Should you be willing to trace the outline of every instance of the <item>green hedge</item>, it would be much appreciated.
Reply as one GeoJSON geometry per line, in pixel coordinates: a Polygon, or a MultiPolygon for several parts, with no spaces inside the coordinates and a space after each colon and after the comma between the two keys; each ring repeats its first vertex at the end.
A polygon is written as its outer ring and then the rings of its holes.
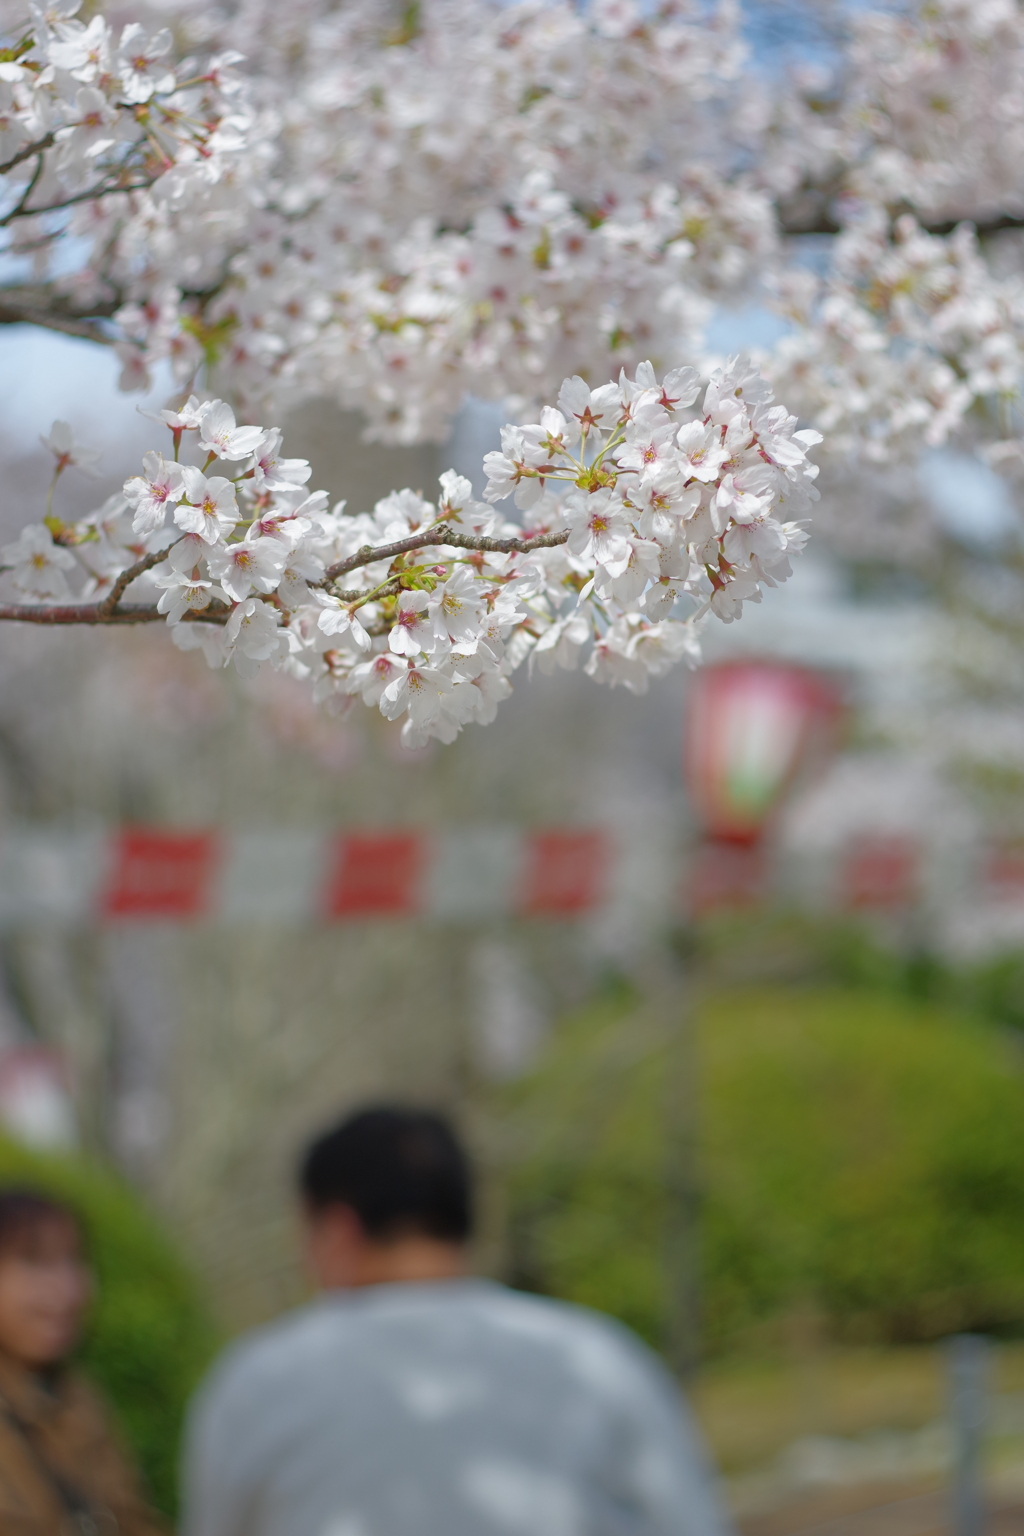
{"type": "MultiPolygon", "coordinates": [[[[961,1328],[1014,1329],[1024,1323],[1024,1076],[1018,1043],[997,1030],[929,1006],[867,990],[771,988],[722,995],[701,1009],[694,1031],[699,1069],[699,1236],[704,1349],[712,1353],[745,1341],[788,1316],[816,1316],[831,1335],[887,1341],[927,1339],[961,1328]]],[[[506,1191],[515,1279],[613,1312],[658,1345],[666,1336],[667,1197],[678,1130],[672,1083],[687,1066],[670,1019],[621,996],[596,1005],[560,1030],[538,1072],[514,1092],[506,1124],[512,1167],[506,1191]]]]}
{"type": "Polygon", "coordinates": [[[214,1336],[194,1284],[168,1241],[134,1194],[112,1174],[84,1160],[39,1155],[0,1140],[0,1185],[26,1185],[47,1191],[67,1202],[82,1217],[99,1286],[81,1359],[84,1368],[111,1403],[127,1439],[137,1455],[156,1505],[173,1514],[176,1493],[178,1440],[185,1402],[214,1348],[214,1336]]]}

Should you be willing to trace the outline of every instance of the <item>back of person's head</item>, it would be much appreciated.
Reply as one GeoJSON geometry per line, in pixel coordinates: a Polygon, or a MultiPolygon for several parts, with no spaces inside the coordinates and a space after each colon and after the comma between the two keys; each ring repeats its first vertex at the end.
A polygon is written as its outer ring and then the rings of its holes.
{"type": "Polygon", "coordinates": [[[351,1208],[368,1236],[381,1241],[413,1233],[449,1243],[463,1243],[472,1231],[472,1188],[468,1159],[452,1129],[441,1116],[421,1109],[383,1105],[357,1111],[318,1137],[308,1148],[301,1166],[300,1183],[304,1200],[314,1213],[336,1204],[351,1208]]]}

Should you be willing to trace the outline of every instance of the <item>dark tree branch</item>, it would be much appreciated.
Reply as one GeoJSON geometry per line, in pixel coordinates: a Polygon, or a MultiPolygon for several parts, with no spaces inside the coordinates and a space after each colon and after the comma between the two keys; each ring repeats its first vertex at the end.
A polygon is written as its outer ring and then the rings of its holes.
{"type": "Polygon", "coordinates": [[[111,617],[116,614],[121,599],[129,585],[139,576],[167,558],[174,546],[173,544],[160,551],[149,553],[117,577],[109,593],[99,606],[106,616],[111,617]]]}
{"type": "Polygon", "coordinates": [[[37,217],[48,213],[61,211],[88,202],[93,202],[120,193],[126,194],[139,190],[145,190],[152,186],[156,178],[151,177],[126,184],[110,183],[78,193],[39,208],[25,208],[20,205],[0,219],[0,229],[19,217],[37,217]]]}
{"type": "Polygon", "coordinates": [[[48,133],[40,140],[25,146],[12,157],[0,165],[0,176],[7,174],[18,165],[34,155],[43,153],[55,143],[53,133],[48,133]]]}
{"type": "MultiPolygon", "coordinates": [[[[120,599],[134,579],[167,557],[170,547],[148,554],[118,576],[107,596],[97,602],[73,604],[0,604],[0,621],[23,622],[46,626],[91,625],[131,625],[162,621],[165,617],[154,604],[122,604],[120,599]]],[[[426,547],[452,547],[496,553],[528,553],[534,549],[556,547],[567,542],[569,530],[523,538],[497,538],[454,532],[444,523],[392,544],[378,547],[364,546],[357,554],[328,568],[321,586],[350,570],[426,547]]],[[[184,622],[226,623],[233,610],[216,601],[204,610],[186,612],[184,622]]],[[[345,600],[357,601],[367,596],[363,593],[344,593],[345,600]]],[[[398,581],[387,584],[389,595],[398,589],[398,581]]]]}
{"type": "MultiPolygon", "coordinates": [[[[816,235],[835,236],[843,230],[833,211],[835,201],[843,190],[840,182],[832,180],[821,186],[806,185],[778,204],[779,231],[786,236],[816,235]]],[[[1024,213],[1001,212],[984,216],[974,216],[966,212],[948,219],[930,219],[908,203],[889,206],[890,216],[894,219],[905,213],[911,214],[923,231],[936,236],[946,237],[962,224],[972,224],[979,240],[1004,232],[1024,229],[1024,213]]]]}
{"type": "Polygon", "coordinates": [[[457,533],[445,524],[441,524],[389,545],[377,547],[364,546],[355,554],[328,567],[322,584],[329,582],[351,571],[384,559],[390,560],[421,548],[439,546],[462,548],[494,553],[527,553],[535,549],[553,547],[563,544],[568,540],[568,530],[531,537],[495,539],[479,535],[457,533]]]}
{"type": "Polygon", "coordinates": [[[12,604],[0,605],[0,619],[48,626],[118,624],[123,625],[153,622],[164,618],[154,605],[123,605],[116,614],[105,613],[102,602],[64,605],[26,604],[12,604]]]}
{"type": "MultiPolygon", "coordinates": [[[[160,613],[155,605],[133,604],[120,605],[114,612],[106,610],[104,602],[63,605],[25,604],[12,604],[0,605],[0,621],[23,622],[46,626],[88,625],[93,626],[121,626],[165,621],[166,615],[160,613]]],[[[212,604],[209,609],[187,613],[184,617],[184,622],[226,623],[231,611],[222,604],[212,604]]]]}
{"type": "Polygon", "coordinates": [[[56,291],[49,283],[0,286],[0,325],[23,323],[82,337],[106,345],[112,344],[112,339],[98,322],[113,315],[124,301],[119,294],[93,303],[87,307],[76,305],[70,297],[56,291]]]}

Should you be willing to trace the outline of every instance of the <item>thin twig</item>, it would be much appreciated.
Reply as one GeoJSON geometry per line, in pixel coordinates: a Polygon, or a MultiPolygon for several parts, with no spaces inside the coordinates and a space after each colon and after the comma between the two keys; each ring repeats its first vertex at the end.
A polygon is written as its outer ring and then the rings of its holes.
{"type": "Polygon", "coordinates": [[[116,611],[121,598],[128,587],[137,577],[166,559],[174,546],[173,544],[160,551],[149,553],[117,577],[110,592],[99,606],[108,615],[113,615],[116,611]]]}
{"type": "Polygon", "coordinates": [[[41,154],[54,145],[54,136],[51,131],[42,139],[26,146],[7,161],[0,165],[0,176],[6,175],[19,164],[37,154],[41,154]]]}
{"type": "Polygon", "coordinates": [[[5,223],[19,216],[29,216],[27,204],[41,177],[45,162],[43,153],[41,151],[37,158],[35,168],[17,204],[4,221],[5,223]]]}
{"type": "Polygon", "coordinates": [[[362,593],[352,592],[340,595],[340,600],[354,606],[362,606],[372,601],[376,602],[397,595],[402,590],[400,577],[395,577],[369,592],[362,593]]]}
{"type": "Polygon", "coordinates": [[[441,546],[462,548],[494,553],[528,553],[535,549],[553,547],[566,543],[570,530],[524,538],[496,539],[480,535],[457,533],[444,524],[440,524],[386,546],[364,546],[355,554],[328,567],[321,586],[353,570],[426,547],[441,546]]]}
{"type": "Polygon", "coordinates": [[[30,210],[15,209],[0,219],[0,228],[5,227],[17,217],[36,217],[52,212],[61,211],[84,202],[93,202],[114,194],[123,193],[127,194],[152,187],[157,178],[151,177],[147,179],[125,185],[120,185],[115,183],[88,190],[42,207],[30,210]]]}

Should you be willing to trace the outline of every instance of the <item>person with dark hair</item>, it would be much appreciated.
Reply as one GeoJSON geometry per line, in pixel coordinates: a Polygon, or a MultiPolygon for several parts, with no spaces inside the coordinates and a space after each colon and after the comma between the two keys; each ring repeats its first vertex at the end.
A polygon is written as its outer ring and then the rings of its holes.
{"type": "Polygon", "coordinates": [[[158,1536],[163,1523],[146,1507],[135,1472],[114,1434],[105,1411],[93,1391],[67,1362],[78,1341],[92,1288],[79,1221],[68,1207],[32,1189],[0,1189],[0,1533],[4,1536],[158,1536]]]}
{"type": "Polygon", "coordinates": [[[185,1536],[728,1536],[730,1526],[690,1416],[674,1383],[654,1356],[626,1328],[598,1314],[470,1276],[467,1248],[472,1231],[472,1187],[467,1158],[446,1122],[424,1110],[381,1105],[355,1114],[313,1141],[300,1167],[307,1259],[320,1298],[231,1347],[204,1384],[190,1414],[184,1470],[185,1536]]]}

